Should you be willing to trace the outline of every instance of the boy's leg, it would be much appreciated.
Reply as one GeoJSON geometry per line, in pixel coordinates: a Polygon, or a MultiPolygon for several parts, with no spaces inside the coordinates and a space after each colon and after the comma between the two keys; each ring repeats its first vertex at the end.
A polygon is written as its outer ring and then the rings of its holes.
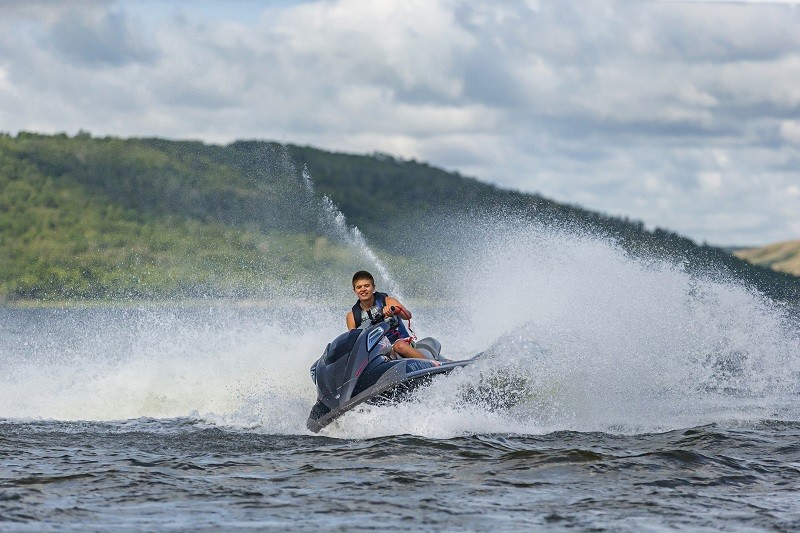
{"type": "Polygon", "coordinates": [[[412,346],[411,343],[402,339],[395,342],[392,349],[400,356],[406,358],[410,358],[421,359],[431,361],[427,356],[412,346]]]}

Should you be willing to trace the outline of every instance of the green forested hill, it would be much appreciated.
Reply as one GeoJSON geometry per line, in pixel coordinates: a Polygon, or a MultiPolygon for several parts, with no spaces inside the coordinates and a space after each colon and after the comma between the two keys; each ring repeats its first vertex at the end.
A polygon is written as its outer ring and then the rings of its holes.
{"type": "MultiPolygon", "coordinates": [[[[21,134],[17,138],[0,137],[0,296],[10,299],[182,296],[197,296],[207,293],[241,295],[319,269],[316,265],[330,266],[342,262],[347,253],[312,234],[303,219],[285,215],[297,206],[285,176],[253,173],[223,163],[226,150],[195,143],[109,139],[21,134]]],[[[276,147],[265,145],[267,152],[276,147]]]]}
{"type": "Polygon", "coordinates": [[[798,278],[748,264],[716,248],[699,245],[664,230],[647,231],[641,223],[610,217],[543,198],[506,190],[420,163],[383,156],[337,154],[311,148],[244,140],[225,146],[151,139],[93,138],[87,134],[50,136],[22,133],[16,136],[0,136],[0,298],[80,298],[221,295],[252,295],[302,276],[330,276],[337,279],[351,268],[350,252],[325,235],[331,228],[321,225],[319,195],[312,195],[300,172],[307,167],[318,193],[328,195],[374,245],[399,265],[419,260],[438,243],[433,238],[409,245],[404,236],[437,225],[439,239],[458,238],[446,220],[462,215],[509,214],[547,224],[575,226],[612,238],[631,253],[680,260],[692,268],[721,270],[754,286],[774,298],[799,300],[798,278]]]}

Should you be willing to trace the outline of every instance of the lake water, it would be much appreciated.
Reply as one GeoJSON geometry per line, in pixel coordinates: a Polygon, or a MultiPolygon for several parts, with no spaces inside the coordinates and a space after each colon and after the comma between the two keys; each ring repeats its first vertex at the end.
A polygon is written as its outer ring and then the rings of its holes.
{"type": "Polygon", "coordinates": [[[726,280],[693,277],[678,267],[633,261],[608,244],[591,241],[539,240],[523,267],[518,246],[532,248],[518,237],[448,275],[464,294],[449,293],[449,302],[409,301],[418,335],[439,337],[446,355],[459,359],[486,350],[480,362],[438,379],[405,404],[355,410],[314,436],[304,426],[316,394],[308,369],[342,327],[350,298],[344,285],[341,302],[321,307],[313,302],[156,304],[100,307],[0,308],[0,529],[10,531],[155,529],[359,529],[458,530],[589,529],[621,531],[662,530],[799,530],[800,521],[800,334],[792,312],[726,280]]]}
{"type": "Polygon", "coordinates": [[[797,530],[800,526],[800,444],[800,423],[771,421],[734,425],[712,425],[655,434],[622,435],[565,431],[536,435],[486,434],[439,439],[404,435],[360,439],[271,434],[263,431],[219,427],[191,418],[114,422],[5,422],[0,425],[3,458],[0,509],[3,530],[125,529],[281,528],[350,530],[371,529],[523,530],[538,527],[642,531],[675,528],[694,530],[797,530]]]}

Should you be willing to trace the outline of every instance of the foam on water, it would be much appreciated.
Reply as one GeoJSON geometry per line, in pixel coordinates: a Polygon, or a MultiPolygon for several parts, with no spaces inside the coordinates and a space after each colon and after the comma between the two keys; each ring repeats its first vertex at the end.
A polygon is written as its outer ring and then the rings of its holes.
{"type": "MultiPolygon", "coordinates": [[[[3,354],[3,365],[7,370],[0,378],[0,417],[69,420],[113,420],[146,417],[163,418],[197,416],[222,420],[254,404],[259,397],[278,396],[278,402],[262,402],[270,416],[254,420],[240,417],[231,422],[242,424],[260,423],[264,420],[278,428],[296,432],[303,428],[306,406],[314,398],[314,389],[308,377],[308,366],[329,339],[338,333],[339,328],[333,326],[333,313],[318,313],[316,327],[303,327],[308,309],[247,309],[210,305],[210,307],[117,309],[94,309],[39,312],[34,320],[47,326],[47,331],[21,332],[3,354]]],[[[17,320],[31,321],[31,310],[13,311],[17,320]]]]}
{"type": "MultiPolygon", "coordinates": [[[[479,237],[480,244],[460,251],[446,277],[463,291],[454,300],[416,308],[415,328],[420,335],[440,338],[447,356],[464,357],[486,350],[485,356],[476,364],[439,379],[408,403],[392,407],[369,407],[348,414],[324,432],[331,437],[358,438],[407,433],[440,438],[479,433],[538,433],[560,430],[627,432],[657,431],[716,422],[773,418],[800,420],[800,339],[797,327],[780,307],[729,281],[689,274],[679,266],[633,259],[611,243],[594,237],[530,226],[498,226],[479,237]]],[[[20,419],[97,420],[192,417],[212,423],[278,434],[301,434],[316,393],[307,370],[329,341],[344,329],[344,314],[350,303],[349,280],[343,280],[342,305],[325,308],[286,299],[254,307],[219,304],[112,309],[4,310],[0,358],[5,370],[0,377],[0,418],[20,419]]]]}

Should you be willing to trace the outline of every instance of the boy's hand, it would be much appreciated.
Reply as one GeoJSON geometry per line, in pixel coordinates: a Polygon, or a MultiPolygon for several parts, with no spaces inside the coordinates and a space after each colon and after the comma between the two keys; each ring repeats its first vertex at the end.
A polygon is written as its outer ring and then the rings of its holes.
{"type": "Polygon", "coordinates": [[[402,306],[398,305],[390,306],[388,305],[384,307],[383,312],[385,316],[397,316],[402,319],[409,320],[410,314],[402,306]]]}

